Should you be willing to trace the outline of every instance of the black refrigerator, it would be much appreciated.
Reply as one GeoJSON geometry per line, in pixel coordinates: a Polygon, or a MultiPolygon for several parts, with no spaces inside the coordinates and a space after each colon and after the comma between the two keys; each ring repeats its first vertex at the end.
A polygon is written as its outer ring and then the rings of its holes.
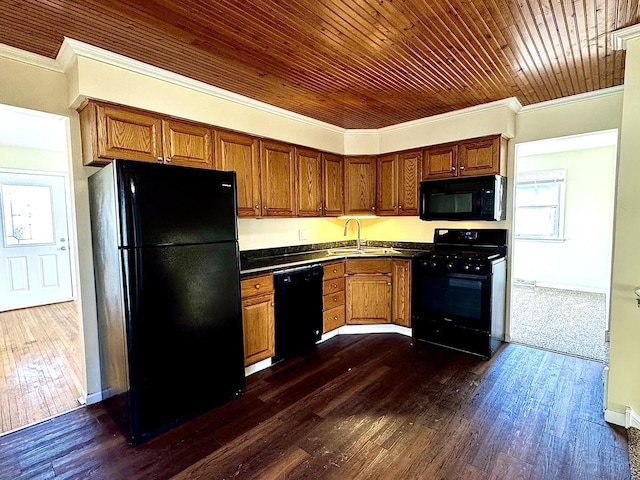
{"type": "Polygon", "coordinates": [[[242,393],[245,385],[237,232],[236,183],[235,173],[130,161],[116,160],[89,178],[89,187],[95,272],[103,402],[132,444],[138,444],[242,393]]]}

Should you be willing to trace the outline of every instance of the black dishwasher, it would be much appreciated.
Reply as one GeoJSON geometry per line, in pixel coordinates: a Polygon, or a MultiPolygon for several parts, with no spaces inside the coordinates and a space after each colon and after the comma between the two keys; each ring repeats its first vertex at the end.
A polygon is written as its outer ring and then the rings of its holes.
{"type": "Polygon", "coordinates": [[[316,264],[305,266],[278,271],[274,273],[275,300],[275,354],[274,361],[280,361],[310,350],[321,337],[323,317],[322,311],[323,305],[322,289],[323,269],[321,265],[316,264]]]}

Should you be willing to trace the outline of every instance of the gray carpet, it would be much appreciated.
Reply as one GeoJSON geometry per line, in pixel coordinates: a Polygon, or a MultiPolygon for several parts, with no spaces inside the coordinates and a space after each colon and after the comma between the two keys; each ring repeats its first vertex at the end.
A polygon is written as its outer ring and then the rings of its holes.
{"type": "Polygon", "coordinates": [[[640,480],[640,430],[631,427],[628,431],[629,459],[630,463],[632,478],[634,480],[640,480]]]}
{"type": "Polygon", "coordinates": [[[518,343],[608,363],[608,347],[605,343],[606,317],[606,299],[604,294],[591,293],[531,286],[512,285],[511,296],[511,341],[518,343]]]}

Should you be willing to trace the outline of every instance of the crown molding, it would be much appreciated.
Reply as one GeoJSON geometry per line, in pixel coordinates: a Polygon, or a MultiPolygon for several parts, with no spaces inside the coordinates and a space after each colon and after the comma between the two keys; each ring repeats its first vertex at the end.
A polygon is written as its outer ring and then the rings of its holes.
{"type": "Polygon", "coordinates": [[[451,112],[435,115],[420,119],[384,127],[374,131],[377,133],[387,133],[412,127],[420,126],[449,119],[453,119],[469,115],[492,111],[493,110],[507,108],[517,114],[523,107],[515,96],[509,98],[475,106],[469,107],[451,112]]]}
{"type": "Polygon", "coordinates": [[[640,23],[638,24],[632,25],[615,31],[610,34],[613,47],[616,50],[626,50],[626,46],[627,40],[640,36],[640,23]]]}
{"type": "Polygon", "coordinates": [[[64,70],[59,66],[58,62],[54,59],[22,50],[10,46],[5,44],[0,44],[0,57],[5,58],[38,67],[54,71],[60,73],[64,73],[64,70]]]}
{"type": "Polygon", "coordinates": [[[323,122],[228,91],[148,64],[75,40],[65,37],[59,53],[59,61],[67,69],[77,57],[83,57],[156,79],[183,87],[221,99],[289,119],[325,129],[335,133],[344,134],[346,130],[340,127],[323,122]]]}
{"type": "Polygon", "coordinates": [[[625,86],[621,85],[619,86],[611,87],[575,95],[529,105],[522,107],[520,113],[527,113],[532,111],[575,103],[591,99],[610,96],[611,95],[615,95],[623,92],[625,86]]]}

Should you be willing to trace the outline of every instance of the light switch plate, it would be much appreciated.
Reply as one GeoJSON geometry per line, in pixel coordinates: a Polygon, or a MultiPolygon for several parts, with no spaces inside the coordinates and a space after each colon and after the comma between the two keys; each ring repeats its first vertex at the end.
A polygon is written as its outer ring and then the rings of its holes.
{"type": "Polygon", "coordinates": [[[299,229],[298,232],[299,240],[307,240],[307,230],[305,229],[299,229]]]}

